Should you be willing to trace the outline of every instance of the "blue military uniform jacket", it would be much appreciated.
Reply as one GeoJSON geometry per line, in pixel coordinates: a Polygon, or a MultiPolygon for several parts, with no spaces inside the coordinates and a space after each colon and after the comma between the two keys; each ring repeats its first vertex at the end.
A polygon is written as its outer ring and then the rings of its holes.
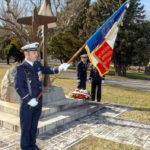
{"type": "Polygon", "coordinates": [[[86,81],[87,77],[87,64],[82,61],[80,61],[77,66],[77,79],[79,80],[86,81]]]}
{"type": "Polygon", "coordinates": [[[93,82],[96,84],[101,84],[102,77],[100,76],[98,70],[94,67],[93,66],[90,72],[89,81],[90,79],[92,83],[93,82]]]}
{"type": "Polygon", "coordinates": [[[21,98],[21,102],[26,104],[33,98],[34,98],[41,92],[42,88],[42,82],[39,77],[39,73],[46,74],[54,74],[58,73],[58,67],[48,67],[42,66],[40,62],[36,61],[32,67],[28,62],[24,61],[22,64],[16,67],[15,78],[15,80],[14,85],[17,92],[21,98]],[[27,82],[27,78],[29,79],[30,86],[31,88],[31,92],[33,93],[30,93],[27,82]]]}

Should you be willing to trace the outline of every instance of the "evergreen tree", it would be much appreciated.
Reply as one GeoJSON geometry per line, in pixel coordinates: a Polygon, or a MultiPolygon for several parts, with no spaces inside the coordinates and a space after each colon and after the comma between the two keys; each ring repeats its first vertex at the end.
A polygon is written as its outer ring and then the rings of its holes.
{"type": "Polygon", "coordinates": [[[84,26],[86,18],[86,14],[89,6],[90,4],[90,0],[79,0],[75,1],[68,1],[68,4],[65,9],[60,11],[59,17],[61,16],[67,20],[65,21],[67,25],[62,27],[62,26],[60,21],[58,17],[59,22],[58,23],[58,27],[56,31],[55,31],[53,35],[50,35],[48,41],[49,41],[48,52],[56,58],[58,58],[61,62],[69,60],[74,53],[84,44],[85,40],[85,33],[84,26]],[[68,14],[69,19],[68,19],[62,16],[67,16],[68,14]],[[76,10],[72,9],[76,6],[76,10]],[[74,12],[75,10],[77,11],[78,9],[78,12],[74,12]],[[60,23],[60,27],[59,29],[59,25],[60,23]],[[73,14],[75,13],[75,15],[73,14]]]}
{"type": "MultiPolygon", "coordinates": [[[[129,66],[133,64],[134,64],[135,60],[139,59],[138,54],[140,57],[142,50],[142,48],[145,48],[140,46],[140,43],[142,43],[144,38],[142,33],[144,29],[142,24],[145,22],[145,11],[143,10],[144,6],[141,5],[140,0],[132,0],[131,4],[125,16],[124,21],[124,26],[120,28],[117,40],[115,45],[113,57],[114,67],[115,67],[116,75],[122,76],[126,76],[126,72],[129,66]],[[140,47],[140,52],[139,50],[140,47]]],[[[142,45],[146,44],[146,42],[142,44],[142,45]]]]}
{"type": "Polygon", "coordinates": [[[78,49],[79,45],[79,40],[75,37],[73,33],[69,31],[64,32],[66,33],[61,33],[57,36],[52,37],[54,36],[52,35],[50,36],[48,42],[49,40],[48,51],[49,55],[51,55],[55,58],[59,59],[61,63],[64,62],[68,61],[77,49],[78,49]]]}
{"type": "Polygon", "coordinates": [[[139,66],[140,69],[140,66],[144,66],[146,67],[150,61],[150,33],[147,31],[150,31],[150,22],[147,22],[140,24],[137,26],[136,27],[138,31],[138,36],[142,38],[138,38],[137,42],[136,40],[135,43],[136,47],[134,48],[136,48],[135,53],[135,57],[133,57],[133,65],[139,66]]]}
{"type": "Polygon", "coordinates": [[[1,51],[2,55],[3,53],[3,59],[7,59],[7,64],[9,64],[9,59],[11,58],[15,59],[15,63],[16,61],[20,62],[22,61],[24,57],[23,52],[20,51],[21,44],[19,39],[15,38],[13,38],[8,40],[7,40],[3,46],[4,46],[2,50],[1,51]]]}
{"type": "Polygon", "coordinates": [[[110,0],[97,0],[96,2],[92,4],[88,10],[85,24],[86,28],[86,35],[87,39],[99,28],[100,28],[105,21],[111,16],[118,7],[118,2],[117,2],[110,0]]]}

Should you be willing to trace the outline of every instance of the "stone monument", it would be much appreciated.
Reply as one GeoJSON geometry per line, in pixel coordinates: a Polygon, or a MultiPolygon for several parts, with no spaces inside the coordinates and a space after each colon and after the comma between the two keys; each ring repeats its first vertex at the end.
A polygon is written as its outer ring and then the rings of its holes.
{"type": "Polygon", "coordinates": [[[13,66],[7,70],[1,82],[0,91],[0,96],[1,100],[13,103],[19,103],[19,96],[16,92],[16,91],[13,86],[14,86],[14,78],[15,66],[13,66]]]}

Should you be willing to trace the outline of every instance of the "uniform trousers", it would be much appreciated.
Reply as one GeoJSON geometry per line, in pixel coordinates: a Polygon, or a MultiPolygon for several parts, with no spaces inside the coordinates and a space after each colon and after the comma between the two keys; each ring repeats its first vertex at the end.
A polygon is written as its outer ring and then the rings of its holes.
{"type": "Polygon", "coordinates": [[[36,146],[36,137],[38,122],[39,119],[41,114],[42,105],[41,101],[37,106],[33,107],[32,107],[27,104],[23,104],[22,102],[20,109],[20,119],[21,135],[21,142],[20,140],[21,148],[23,150],[34,150],[36,146]]]}
{"type": "Polygon", "coordinates": [[[86,81],[80,80],[78,83],[77,88],[80,89],[84,89],[85,91],[86,87],[86,81]]]}
{"type": "Polygon", "coordinates": [[[101,84],[102,83],[98,84],[94,82],[92,82],[91,85],[91,97],[94,102],[95,98],[96,95],[96,97],[98,102],[102,101],[101,100],[101,84]]]}

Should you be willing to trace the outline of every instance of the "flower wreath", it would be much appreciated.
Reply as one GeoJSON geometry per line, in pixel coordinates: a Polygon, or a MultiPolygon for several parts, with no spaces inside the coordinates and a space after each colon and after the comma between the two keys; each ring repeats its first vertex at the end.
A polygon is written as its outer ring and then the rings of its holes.
{"type": "Polygon", "coordinates": [[[89,100],[91,97],[88,91],[86,90],[84,90],[80,89],[82,90],[77,89],[74,91],[69,93],[69,96],[70,98],[79,99],[89,100]]]}

